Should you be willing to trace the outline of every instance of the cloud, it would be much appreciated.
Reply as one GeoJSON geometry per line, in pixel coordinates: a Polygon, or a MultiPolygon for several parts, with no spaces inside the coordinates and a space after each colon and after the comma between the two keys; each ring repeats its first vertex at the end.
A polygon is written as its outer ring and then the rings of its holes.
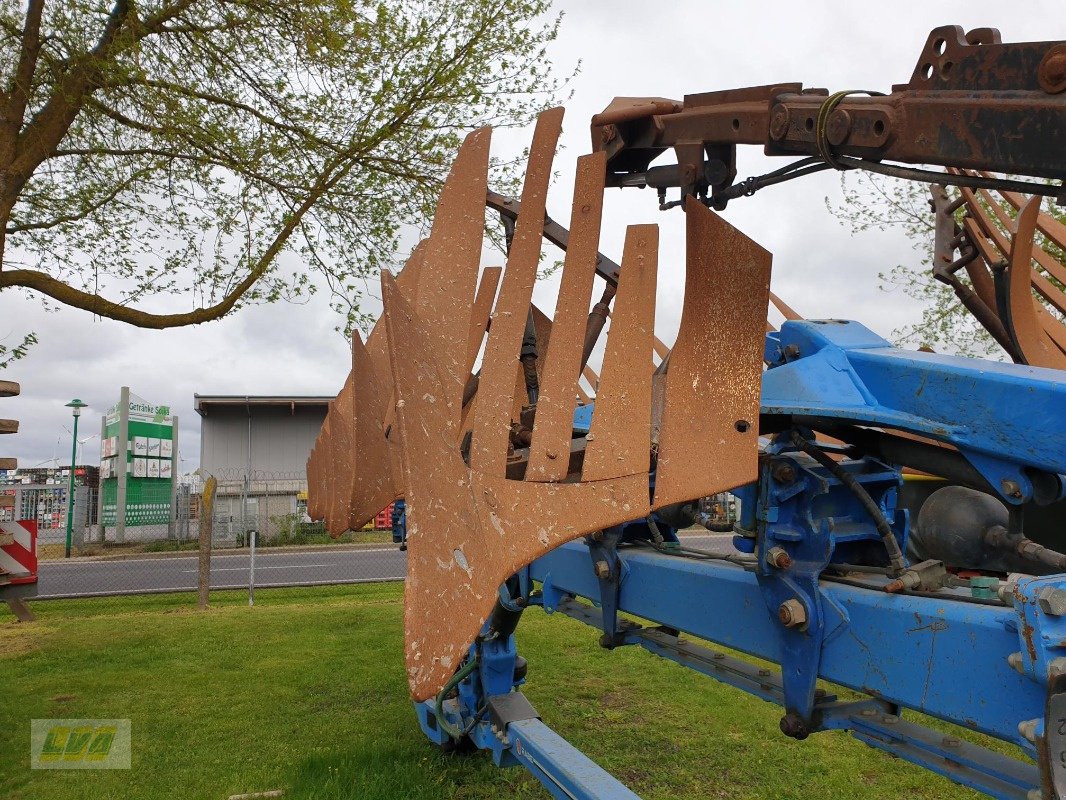
{"type": "MultiPolygon", "coordinates": [[[[583,64],[573,84],[549,213],[564,224],[568,222],[574,158],[589,149],[588,120],[616,95],[683,97],[685,93],[789,81],[833,89],[861,87],[884,90],[908,80],[929,30],[945,22],[937,4],[896,4],[886,18],[878,18],[869,4],[813,3],[786,5],[705,3],[700,0],[654,4],[624,1],[609,4],[569,0],[558,5],[567,15],[551,55],[561,72],[583,64]]],[[[306,304],[246,308],[227,320],[181,331],[142,331],[69,309],[46,315],[35,302],[9,293],[0,296],[0,338],[9,343],[21,332],[36,330],[41,341],[29,359],[15,364],[2,377],[22,382],[22,397],[0,401],[0,416],[21,419],[20,434],[0,439],[0,454],[16,454],[24,465],[69,457],[69,410],[63,406],[75,395],[91,405],[83,418],[84,437],[99,431],[99,415],[116,402],[122,384],[154,403],[170,403],[181,419],[183,471],[196,468],[199,454],[199,419],[192,410],[193,393],[244,394],[327,394],[336,391],[350,367],[346,343],[332,330],[337,323],[323,291],[306,304]]],[[[902,294],[884,294],[877,289],[877,272],[918,259],[898,230],[853,236],[824,210],[824,195],[840,203],[839,180],[834,174],[822,174],[761,192],[730,204],[725,218],[774,252],[773,288],[803,315],[856,318],[884,336],[921,313],[902,294]]],[[[662,226],[657,331],[670,342],[677,327],[683,287],[684,219],[679,211],[660,213],[652,191],[609,190],[606,200],[602,250],[618,261],[627,223],[655,222],[662,226]]],[[[1057,18],[1059,2],[1014,3],[1004,35],[1009,41],[1045,40],[1047,20],[1057,18]]],[[[953,19],[969,29],[1002,20],[1002,4],[983,1],[952,7],[953,19]]],[[[529,131],[497,131],[493,145],[497,155],[514,155],[526,144],[529,131]]],[[[781,166],[748,147],[739,154],[740,177],[781,166]]],[[[558,275],[537,290],[536,300],[550,310],[558,275]]],[[[96,440],[86,443],[82,460],[95,463],[99,450],[96,440]]],[[[174,297],[175,308],[188,302],[174,297]]]]}

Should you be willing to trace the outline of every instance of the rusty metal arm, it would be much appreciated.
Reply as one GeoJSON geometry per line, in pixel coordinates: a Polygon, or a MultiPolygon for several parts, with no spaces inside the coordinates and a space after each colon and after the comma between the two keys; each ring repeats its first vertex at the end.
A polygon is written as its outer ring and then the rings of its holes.
{"type": "MultiPolygon", "coordinates": [[[[997,30],[986,28],[964,33],[960,26],[945,26],[932,30],[908,82],[883,95],[808,89],[797,83],[760,86],[686,96],[682,104],[655,98],[620,98],[592,120],[592,148],[608,154],[607,186],[681,187],[682,198],[692,193],[718,206],[745,189],[734,186],[736,145],[762,145],[767,155],[807,157],[802,170],[861,167],[889,171],[901,169],[879,164],[882,160],[994,171],[1058,180],[1066,178],[1066,42],[1002,43],[997,30]],[[668,148],[674,150],[678,164],[652,168],[651,163],[668,148]]],[[[1060,193],[1062,187],[1043,187],[1043,192],[1060,193]]]]}

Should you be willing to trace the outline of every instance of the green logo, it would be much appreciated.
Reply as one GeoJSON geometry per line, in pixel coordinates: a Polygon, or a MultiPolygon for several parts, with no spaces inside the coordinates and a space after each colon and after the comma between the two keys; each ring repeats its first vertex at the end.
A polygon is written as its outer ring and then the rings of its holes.
{"type": "Polygon", "coordinates": [[[131,765],[131,720],[36,719],[31,721],[31,767],[35,769],[129,769],[131,765]]]}

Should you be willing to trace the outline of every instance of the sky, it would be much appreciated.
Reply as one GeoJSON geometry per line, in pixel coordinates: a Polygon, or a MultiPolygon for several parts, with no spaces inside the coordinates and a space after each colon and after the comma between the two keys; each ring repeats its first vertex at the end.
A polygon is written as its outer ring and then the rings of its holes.
{"type": "MultiPolygon", "coordinates": [[[[728,3],[693,0],[653,3],[624,0],[556,0],[565,17],[550,57],[561,75],[581,66],[572,83],[548,213],[565,225],[569,217],[574,159],[589,150],[588,120],[617,96],[658,96],[681,99],[685,94],[763,84],[801,82],[809,88],[889,90],[892,84],[907,82],[930,29],[946,24],[999,27],[1006,42],[1066,38],[1066,27],[1049,31],[1049,22],[1063,20],[1061,0],[1042,2],[893,3],[728,3]]],[[[35,302],[7,292],[0,296],[0,340],[10,344],[16,335],[33,329],[41,340],[28,357],[0,375],[22,383],[22,396],[0,401],[0,416],[20,420],[20,433],[0,439],[0,454],[17,456],[22,467],[69,462],[71,442],[69,401],[76,396],[87,403],[79,431],[81,463],[98,463],[100,415],[117,402],[123,384],[152,403],[169,404],[181,420],[180,473],[199,466],[199,418],[193,410],[193,394],[334,394],[348,373],[350,356],[324,291],[306,304],[249,307],[224,320],[188,329],[145,331],[68,308],[47,314],[35,302]]],[[[920,309],[902,293],[879,291],[877,274],[900,264],[916,264],[921,256],[899,229],[853,235],[826,207],[841,205],[840,175],[826,171],[731,203],[723,216],[774,254],[772,289],[807,318],[855,318],[883,336],[919,317],[920,309]]],[[[660,224],[660,261],[655,330],[670,344],[678,327],[684,280],[684,215],[678,210],[659,212],[654,191],[608,189],[600,250],[619,262],[626,224],[660,224]]],[[[786,159],[767,160],[756,147],[738,153],[738,178],[782,167],[786,159]]],[[[506,131],[494,136],[493,154],[513,157],[528,143],[529,131],[506,131]]],[[[553,307],[558,276],[537,286],[535,301],[549,312],[553,307]]],[[[375,310],[381,306],[370,296],[363,307],[375,310]]]]}

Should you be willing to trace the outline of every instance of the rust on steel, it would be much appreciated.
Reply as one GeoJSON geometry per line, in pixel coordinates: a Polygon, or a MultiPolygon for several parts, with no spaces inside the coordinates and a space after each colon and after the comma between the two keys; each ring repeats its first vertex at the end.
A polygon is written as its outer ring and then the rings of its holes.
{"type": "Polygon", "coordinates": [[[651,355],[653,351],[658,242],[658,227],[654,225],[633,225],[628,228],[623,251],[622,270],[601,372],[597,400],[587,441],[582,478],[593,481],[620,475],[648,473],[651,441],[651,355]]]}
{"type": "Polygon", "coordinates": [[[772,291],[769,294],[769,299],[777,310],[783,315],[786,320],[794,321],[803,319],[804,318],[800,315],[772,291]]]}
{"type": "MultiPolygon", "coordinates": [[[[999,191],[1002,201],[989,190],[960,187],[958,199],[952,202],[941,187],[932,187],[936,237],[934,260],[934,276],[951,286],[964,305],[1014,361],[1040,366],[1066,369],[1066,326],[1044,307],[1044,302],[1060,313],[1066,313],[1066,294],[1058,287],[1066,277],[1066,265],[1034,241],[1038,230],[1053,244],[1066,237],[1066,227],[1049,215],[1041,213],[1039,198],[1029,200],[1014,191],[999,191]],[[964,267],[972,286],[967,286],[954,273],[964,267]],[[966,210],[960,226],[954,219],[954,211],[962,206],[966,210]],[[1022,212],[1013,220],[1005,203],[1022,212]],[[1033,289],[1041,299],[1033,298],[1033,289]]],[[[954,174],[989,177],[990,173],[953,169],[954,174]]]]}
{"type": "Polygon", "coordinates": [[[352,466],[346,489],[348,500],[347,529],[358,530],[396,497],[398,493],[384,427],[386,412],[392,392],[390,379],[386,384],[385,377],[392,378],[387,364],[376,364],[356,332],[352,342],[352,375],[358,376],[350,410],[353,422],[350,447],[352,466]]]}
{"type": "Polygon", "coordinates": [[[771,268],[771,254],[690,196],[686,203],[687,248],[685,294],[681,323],[667,371],[654,504],[660,506],[717,493],[755,480],[757,471],[758,419],[762,364],[771,268]]]}
{"type": "MultiPolygon", "coordinates": [[[[0,398],[16,396],[20,394],[20,384],[14,381],[0,380],[0,398]]],[[[0,434],[16,433],[18,430],[18,424],[17,420],[0,419],[0,434]]],[[[13,470],[17,468],[17,459],[6,457],[0,457],[0,469],[13,470]]]]}
{"type": "Polygon", "coordinates": [[[426,328],[385,272],[382,290],[397,399],[397,418],[404,457],[408,534],[408,572],[405,587],[405,661],[412,698],[420,701],[435,696],[449,679],[495,603],[498,586],[518,569],[562,543],[648,513],[647,473],[606,481],[582,483],[540,483],[516,481],[468,467],[452,445],[458,428],[426,398],[446,393],[449,380],[435,356],[441,340],[426,328]]]}
{"type": "MultiPolygon", "coordinates": [[[[423,268],[420,275],[416,302],[419,314],[433,327],[442,331],[440,357],[455,381],[464,382],[472,310],[471,301],[477,284],[484,225],[484,198],[486,194],[491,128],[483,127],[466,136],[440,195],[430,236],[426,245],[423,268]]],[[[456,402],[446,410],[442,408],[439,413],[451,413],[458,424],[462,403],[456,402]]]]}
{"type": "MultiPolygon", "coordinates": [[[[325,519],[331,535],[338,536],[347,530],[358,530],[397,496],[397,485],[393,476],[399,474],[398,453],[386,440],[384,432],[389,423],[390,398],[393,392],[384,325],[379,321],[368,336],[365,344],[353,333],[352,352],[352,369],[337,399],[341,404],[341,414],[327,415],[307,461],[308,491],[308,515],[314,520],[325,519]],[[334,449],[339,446],[348,459],[342,475],[337,476],[334,449]],[[338,418],[345,424],[343,434],[338,431],[338,418]],[[338,445],[336,439],[343,436],[346,444],[338,445]]],[[[397,277],[397,281],[405,291],[415,296],[425,249],[423,241],[414,248],[407,262],[397,277]]]]}
{"type": "Polygon", "coordinates": [[[601,153],[578,158],[570,227],[572,234],[564,261],[551,344],[546,350],[538,344],[545,364],[526,477],[533,480],[556,481],[566,477],[568,469],[568,454],[572,431],[576,390],[581,370],[582,349],[587,327],[585,316],[591,300],[601,223],[605,156],[601,153]]]}
{"type": "Polygon", "coordinates": [[[531,146],[522,199],[523,212],[517,221],[501,289],[489,333],[478,390],[482,396],[473,411],[473,434],[470,453],[471,463],[477,469],[502,476],[505,472],[514,388],[513,360],[518,351],[524,331],[540,254],[547,191],[553,159],[561,129],[563,109],[555,108],[541,113],[538,118],[531,146]]]}
{"type": "Polygon", "coordinates": [[[489,324],[492,308],[502,271],[502,267],[486,267],[482,272],[471,313],[465,364],[465,368],[462,373],[465,377],[471,374],[489,324]]]}
{"type": "Polygon", "coordinates": [[[1030,365],[1062,369],[1066,369],[1066,356],[1053,341],[1049,332],[1052,325],[1063,326],[1055,320],[1050,319],[1047,311],[1034,300],[1030,291],[1033,242],[1041,198],[1033,197],[1023,208],[1017,217],[1010,254],[1010,289],[1009,310],[1011,327],[1021,349],[1030,365]]]}
{"type": "MultiPolygon", "coordinates": [[[[557,109],[542,113],[535,131],[516,231],[491,318],[476,394],[464,409],[464,396],[499,273],[486,270],[478,287],[474,246],[464,238],[461,257],[450,251],[459,244],[455,236],[437,240],[447,226],[434,224],[416,281],[382,273],[383,315],[365,343],[353,340],[352,378],[331,407],[308,466],[309,483],[330,500],[324,509],[346,508],[349,524],[358,519],[357,500],[401,493],[407,500],[408,572],[405,587],[405,660],[411,695],[420,701],[436,695],[457,668],[496,600],[498,586],[517,570],[561,544],[603,528],[646,516],[653,508],[735,487],[754,478],[762,339],[768,305],[770,256],[701,205],[688,207],[688,266],[681,341],[670,351],[653,335],[659,229],[651,224],[628,228],[621,269],[601,299],[603,320],[615,304],[600,378],[585,365],[594,318],[589,313],[599,234],[603,154],[584,159],[576,185],[572,230],[566,232],[567,258],[554,322],[530,304],[544,225],[547,186],[563,113],[557,109]],[[597,391],[597,405],[588,437],[572,437],[572,416],[582,377],[597,391]],[[653,418],[662,414],[657,453],[660,471],[654,501],[649,500],[653,418]],[[533,334],[537,343],[536,367],[524,374],[517,356],[533,334]],[[710,410],[710,424],[697,424],[695,439],[672,430],[686,416],[701,418],[710,410]],[[542,390],[536,406],[527,403],[526,378],[535,373],[542,390]],[[462,433],[472,418],[472,441],[464,457],[462,433]],[[706,467],[706,476],[694,481],[691,472],[706,467]],[[369,373],[378,385],[356,378],[369,373]]],[[[450,175],[441,201],[449,215],[470,222],[473,204],[486,196],[480,182],[458,167],[450,175]]],[[[486,134],[460,152],[482,155],[486,134]]]]}

